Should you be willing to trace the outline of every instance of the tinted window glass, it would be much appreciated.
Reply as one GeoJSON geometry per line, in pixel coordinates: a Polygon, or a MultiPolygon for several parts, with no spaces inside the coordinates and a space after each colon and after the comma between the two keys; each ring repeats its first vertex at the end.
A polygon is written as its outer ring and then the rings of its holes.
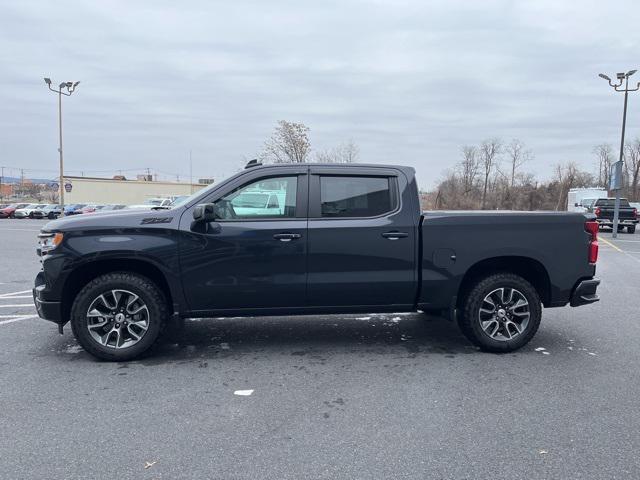
{"type": "Polygon", "coordinates": [[[250,219],[273,218],[286,218],[295,217],[297,189],[297,177],[277,177],[258,180],[237,189],[215,202],[217,214],[220,219],[250,219]]]}
{"type": "Polygon", "coordinates": [[[390,181],[387,177],[359,177],[337,176],[321,176],[320,181],[321,205],[321,217],[370,217],[380,215],[393,210],[391,198],[390,181]]]}
{"type": "MultiPolygon", "coordinates": [[[[616,206],[615,205],[615,199],[598,199],[595,204],[595,206],[612,207],[616,206]]],[[[630,207],[629,203],[627,199],[621,199],[620,202],[620,206],[623,207],[630,207]]]]}

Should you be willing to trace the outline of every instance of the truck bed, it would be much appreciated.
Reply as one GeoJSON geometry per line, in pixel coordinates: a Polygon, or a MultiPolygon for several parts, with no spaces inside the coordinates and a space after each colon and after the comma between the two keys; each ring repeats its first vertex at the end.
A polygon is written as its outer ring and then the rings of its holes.
{"type": "Polygon", "coordinates": [[[595,266],[587,262],[590,235],[585,230],[585,221],[595,219],[594,215],[574,212],[469,211],[428,211],[422,213],[420,224],[420,245],[422,256],[422,265],[419,273],[420,289],[418,297],[418,308],[425,310],[454,309],[455,305],[445,304],[442,300],[454,298],[461,284],[488,268],[502,265],[506,268],[534,272],[535,279],[543,288],[542,302],[547,307],[567,305],[577,279],[592,277],[595,273],[595,266]]]}

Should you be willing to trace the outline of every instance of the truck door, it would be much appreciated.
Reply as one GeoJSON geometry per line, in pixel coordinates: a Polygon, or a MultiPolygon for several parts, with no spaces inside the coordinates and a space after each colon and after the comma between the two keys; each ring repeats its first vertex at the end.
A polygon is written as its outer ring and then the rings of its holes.
{"type": "Polygon", "coordinates": [[[416,207],[400,196],[407,188],[407,179],[399,170],[378,168],[311,167],[310,185],[308,239],[308,305],[321,307],[368,306],[376,307],[397,305],[399,309],[414,304],[416,289],[416,207]]]}
{"type": "Polygon", "coordinates": [[[192,212],[186,211],[181,220],[182,237],[180,247],[180,258],[184,290],[191,309],[198,311],[275,308],[304,306],[306,293],[307,215],[308,177],[305,169],[264,169],[241,176],[223,192],[215,193],[203,203],[214,203],[219,219],[207,225],[191,225],[192,212]]]}

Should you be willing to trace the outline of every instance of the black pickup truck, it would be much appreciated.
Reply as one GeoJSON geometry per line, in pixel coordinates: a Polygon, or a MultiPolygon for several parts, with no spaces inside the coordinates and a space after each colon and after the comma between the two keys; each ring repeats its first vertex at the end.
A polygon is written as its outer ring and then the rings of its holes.
{"type": "Polygon", "coordinates": [[[522,347],[536,334],[541,318],[541,307],[579,306],[597,301],[595,271],[598,252],[597,225],[592,214],[557,212],[434,211],[421,214],[414,169],[408,167],[356,164],[289,164],[285,165],[253,165],[223,182],[202,190],[169,210],[116,212],[59,219],[46,224],[38,237],[42,268],[36,278],[33,294],[39,315],[62,326],[68,322],[79,343],[97,358],[120,361],[135,358],[150,348],[165,327],[180,324],[183,318],[203,317],[394,312],[422,312],[440,314],[457,321],[466,338],[486,351],[507,352],[522,347]]]}
{"type": "MultiPolygon", "coordinates": [[[[613,228],[614,216],[615,198],[599,198],[592,204],[591,209],[595,215],[599,226],[613,228]]],[[[631,206],[626,198],[620,198],[618,231],[622,231],[626,227],[627,233],[635,233],[636,226],[638,222],[638,214],[637,209],[631,206]]]]}

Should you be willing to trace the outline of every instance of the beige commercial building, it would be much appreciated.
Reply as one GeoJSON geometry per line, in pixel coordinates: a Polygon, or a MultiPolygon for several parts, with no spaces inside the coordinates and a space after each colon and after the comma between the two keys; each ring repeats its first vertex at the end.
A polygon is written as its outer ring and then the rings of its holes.
{"type": "Polygon", "coordinates": [[[140,204],[149,198],[160,197],[167,197],[183,195],[189,195],[207,186],[201,183],[186,183],[159,181],[118,179],[89,177],[65,176],[65,185],[72,187],[70,192],[65,190],[65,204],[84,203],[109,204],[140,204]]]}

